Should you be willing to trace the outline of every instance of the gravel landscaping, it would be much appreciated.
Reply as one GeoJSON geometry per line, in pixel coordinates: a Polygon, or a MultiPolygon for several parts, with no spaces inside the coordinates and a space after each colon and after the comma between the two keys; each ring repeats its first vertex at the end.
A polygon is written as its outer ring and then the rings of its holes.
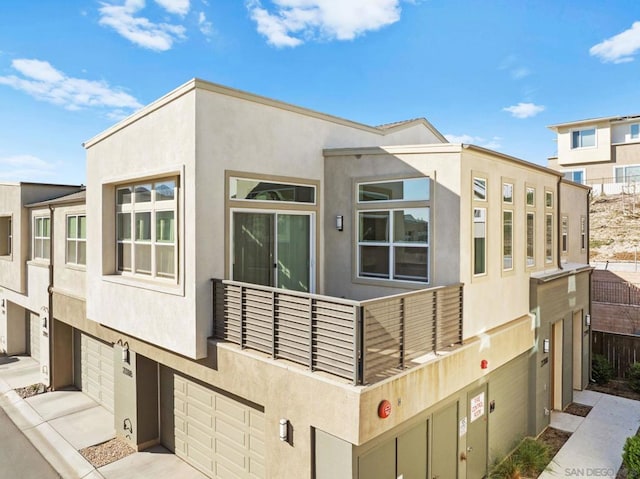
{"type": "Polygon", "coordinates": [[[101,467],[121,459],[135,452],[136,451],[121,439],[116,438],[111,440],[94,446],[90,446],[79,451],[82,456],[86,459],[96,468],[101,467]]]}
{"type": "Polygon", "coordinates": [[[14,389],[20,397],[24,399],[40,394],[47,392],[47,389],[45,385],[41,383],[37,383],[25,387],[19,388],[14,389]]]}

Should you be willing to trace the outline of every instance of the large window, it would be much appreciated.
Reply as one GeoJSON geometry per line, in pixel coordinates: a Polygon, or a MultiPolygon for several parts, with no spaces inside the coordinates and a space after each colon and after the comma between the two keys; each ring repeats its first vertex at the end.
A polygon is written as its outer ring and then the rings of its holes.
{"type": "Polygon", "coordinates": [[[503,270],[513,270],[513,211],[509,210],[504,210],[503,213],[503,270]]]}
{"type": "Polygon", "coordinates": [[[159,180],[118,186],[116,190],[117,238],[117,268],[120,272],[152,277],[173,279],[177,278],[177,178],[167,178],[159,180]]]}
{"type": "Polygon", "coordinates": [[[572,132],[572,143],[571,145],[573,149],[580,148],[592,147],[596,146],[596,128],[588,128],[590,129],[576,130],[572,132]]]}
{"type": "Polygon", "coordinates": [[[532,212],[528,212],[526,215],[526,265],[530,267],[535,265],[535,214],[532,212]]]}
{"type": "Polygon", "coordinates": [[[474,241],[473,245],[474,249],[474,274],[477,275],[486,274],[486,235],[487,231],[486,226],[486,208],[474,208],[474,212],[473,237],[474,241]]]}
{"type": "Polygon", "coordinates": [[[50,217],[34,217],[33,252],[33,259],[44,259],[48,260],[50,256],[50,217]]]}
{"type": "Polygon", "coordinates": [[[640,165],[626,165],[628,166],[615,167],[614,169],[615,183],[623,183],[636,182],[640,181],[640,165]]]}
{"type": "Polygon", "coordinates": [[[69,264],[86,265],[86,215],[67,215],[67,221],[66,244],[66,262],[69,264]]]}
{"type": "Polygon", "coordinates": [[[370,278],[390,280],[429,282],[429,242],[430,238],[429,223],[430,208],[428,202],[430,195],[429,178],[416,178],[376,182],[361,183],[357,184],[357,198],[359,204],[393,203],[384,209],[359,209],[358,214],[358,276],[362,278],[370,278]],[[402,206],[407,202],[413,202],[411,207],[402,206]],[[424,205],[418,207],[416,203],[424,205]]]}
{"type": "Polygon", "coordinates": [[[12,220],[11,216],[2,216],[0,219],[0,256],[7,256],[11,255],[12,251],[12,220]]]}

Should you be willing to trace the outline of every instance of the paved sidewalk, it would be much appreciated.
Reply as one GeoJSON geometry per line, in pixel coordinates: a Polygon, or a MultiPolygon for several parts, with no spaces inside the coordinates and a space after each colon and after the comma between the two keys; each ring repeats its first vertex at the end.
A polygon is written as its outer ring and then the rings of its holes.
{"type": "Polygon", "coordinates": [[[627,437],[635,435],[640,425],[640,402],[628,399],[587,390],[583,391],[574,391],[574,402],[594,406],[585,418],[560,412],[552,412],[551,427],[574,433],[553,458],[548,470],[539,475],[539,479],[549,479],[561,477],[590,477],[615,478],[622,461],[622,450],[627,437]]]}
{"type": "Polygon", "coordinates": [[[161,446],[156,446],[142,452],[138,452],[98,469],[94,468],[78,451],[85,447],[102,443],[115,437],[113,414],[80,391],[60,391],[50,392],[23,399],[15,392],[15,388],[27,386],[39,382],[39,363],[28,356],[0,357],[0,406],[19,430],[36,448],[63,479],[123,479],[136,478],[173,479],[207,479],[204,475],[161,446]]]}

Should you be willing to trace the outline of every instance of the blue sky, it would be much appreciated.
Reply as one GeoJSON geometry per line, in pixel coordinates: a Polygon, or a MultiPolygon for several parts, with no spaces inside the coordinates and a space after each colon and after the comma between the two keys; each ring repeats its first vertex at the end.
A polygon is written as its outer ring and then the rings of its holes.
{"type": "Polygon", "coordinates": [[[81,143],[195,76],[199,78],[372,125],[424,116],[452,141],[478,144],[543,165],[555,151],[554,135],[545,125],[598,116],[639,114],[640,57],[640,3],[636,0],[531,1],[421,0],[105,0],[44,1],[4,0],[0,1],[0,181],[39,181],[57,183],[85,183],[85,152],[81,143]]]}

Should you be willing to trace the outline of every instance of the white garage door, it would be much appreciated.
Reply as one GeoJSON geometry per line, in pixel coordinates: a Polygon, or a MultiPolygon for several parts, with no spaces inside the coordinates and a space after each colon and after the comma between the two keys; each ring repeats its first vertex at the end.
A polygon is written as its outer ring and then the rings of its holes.
{"type": "Polygon", "coordinates": [[[81,368],[81,389],[90,397],[113,413],[114,405],[114,378],[113,349],[111,345],[85,334],[80,334],[81,368]]]}
{"type": "Polygon", "coordinates": [[[30,345],[30,354],[35,360],[40,361],[40,341],[41,331],[40,327],[41,321],[40,316],[34,313],[29,313],[30,319],[30,345]]]}
{"type": "Polygon", "coordinates": [[[217,478],[265,478],[264,457],[264,413],[250,406],[176,374],[174,382],[175,440],[175,453],[180,457],[207,475],[217,478]]]}

